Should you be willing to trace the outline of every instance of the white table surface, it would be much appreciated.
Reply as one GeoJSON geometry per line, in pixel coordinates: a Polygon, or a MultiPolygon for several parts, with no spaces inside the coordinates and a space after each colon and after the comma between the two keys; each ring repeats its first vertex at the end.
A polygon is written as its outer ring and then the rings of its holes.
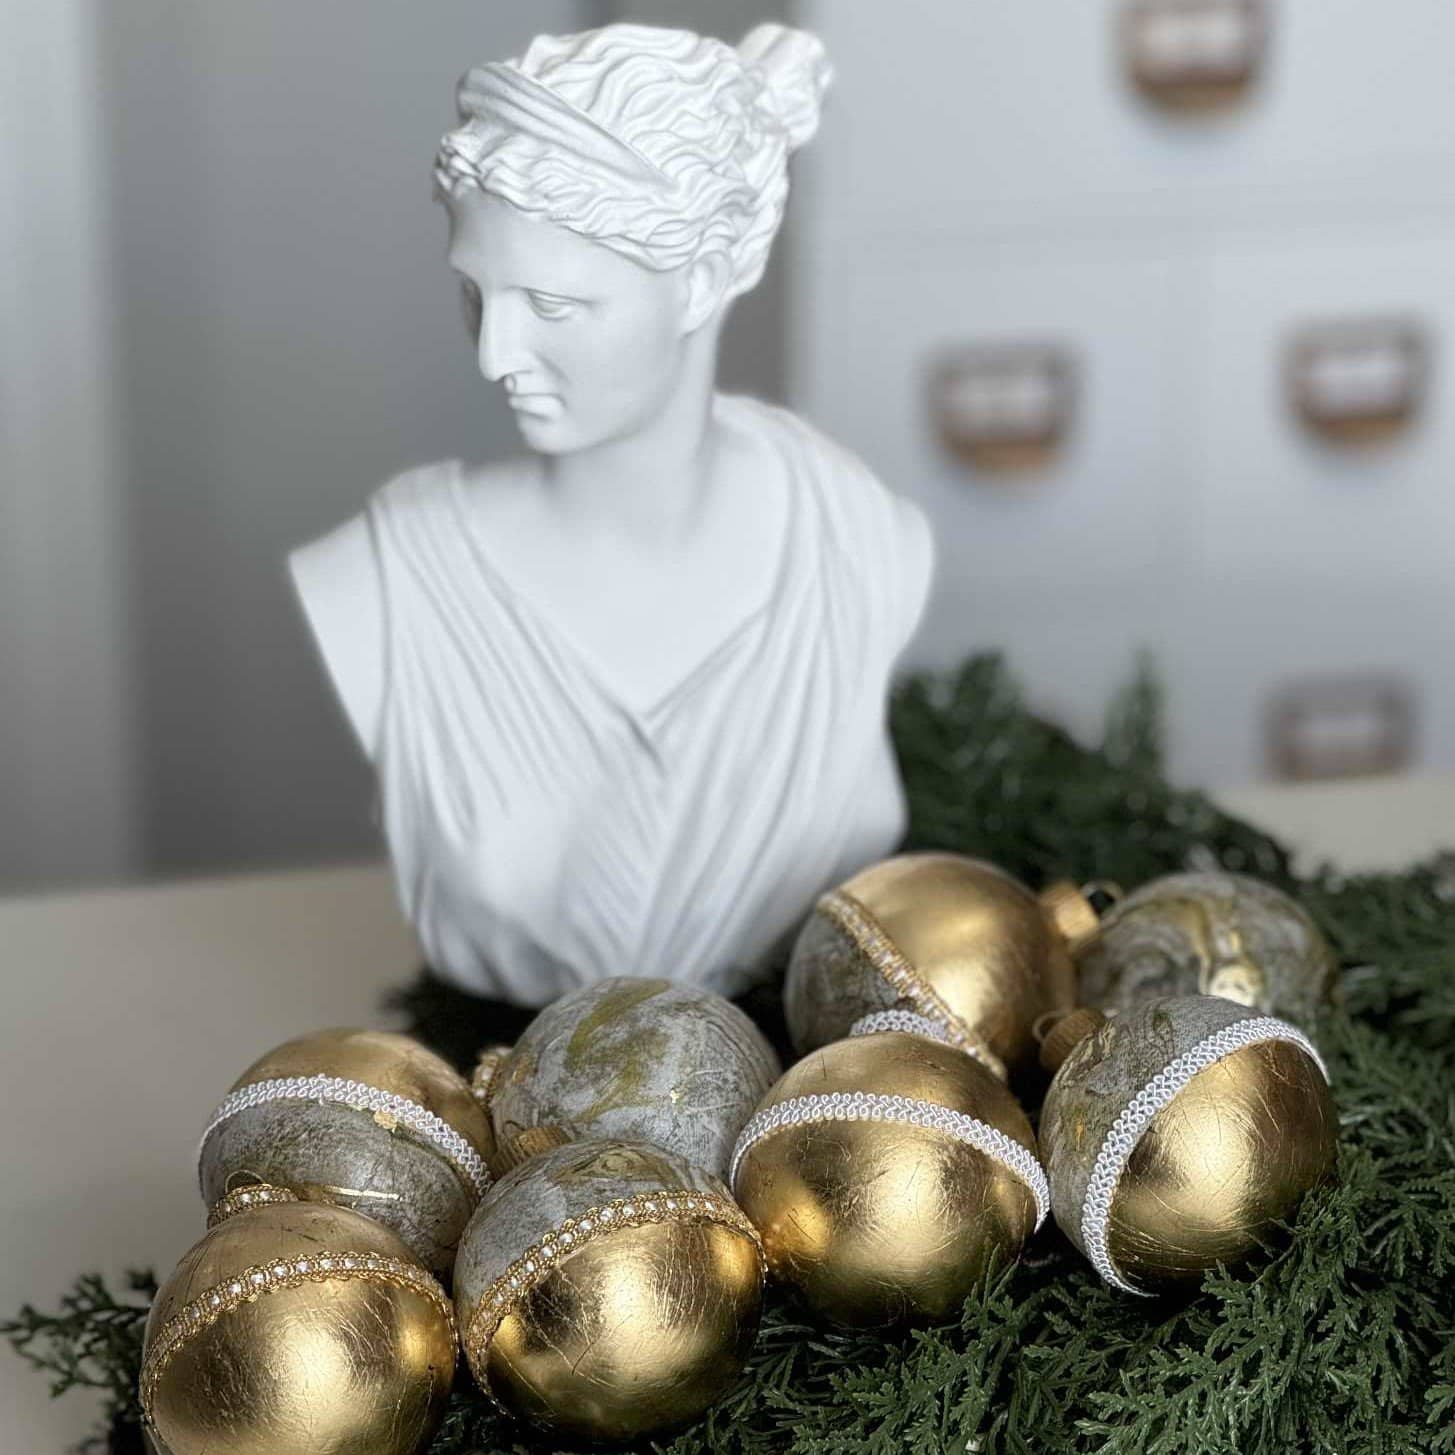
{"type": "MultiPolygon", "coordinates": [[[[205,1229],[192,1158],[205,1118],[242,1070],[269,1047],[307,1030],[333,1025],[383,1024],[378,1008],[381,992],[411,979],[420,961],[382,868],[366,866],[0,902],[0,1093],[6,1112],[0,1203],[0,1318],[27,1301],[51,1310],[79,1272],[153,1266],[162,1277],[205,1229]]],[[[51,1404],[45,1379],[0,1345],[0,1451],[5,1455],[59,1455],[90,1431],[94,1406],[79,1392],[51,1404]]]]}
{"type": "MultiPolygon", "coordinates": [[[[7,1113],[0,1201],[0,1318],[28,1300],[50,1310],[80,1272],[96,1269],[114,1277],[130,1266],[153,1266],[163,1276],[205,1227],[192,1161],[204,1118],[244,1067],[272,1045],[308,1029],[347,1024],[381,1024],[380,995],[410,979],[420,961],[382,866],[367,865],[0,902],[0,1095],[7,1113]]],[[[1261,788],[1218,795],[1227,808],[1271,829],[1299,850],[1303,866],[1327,857],[1350,871],[1399,867],[1455,840],[1455,777],[1357,781],[1321,787],[1261,788]]],[[[94,1408],[81,1394],[51,1404],[44,1380],[0,1346],[0,1455],[58,1455],[90,1430],[94,1408]]]]}

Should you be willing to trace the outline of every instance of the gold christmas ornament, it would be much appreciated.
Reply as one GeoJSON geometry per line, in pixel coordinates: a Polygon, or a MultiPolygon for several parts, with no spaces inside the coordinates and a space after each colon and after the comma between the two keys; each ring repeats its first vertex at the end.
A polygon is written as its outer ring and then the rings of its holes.
{"type": "Polygon", "coordinates": [[[489,1081],[489,1107],[502,1170],[555,1145],[588,1137],[647,1141],[724,1178],[738,1131],[782,1070],[775,1052],[748,1016],[725,998],[698,987],[664,979],[620,977],[596,982],[559,998],[531,1022],[489,1081]]]}
{"type": "Polygon", "coordinates": [[[1173,874],[1147,883],[1108,911],[1096,936],[1076,957],[1082,1000],[1109,1009],[1127,1009],[1149,999],[1190,993],[1220,996],[1273,1015],[1308,1024],[1333,995],[1337,961],[1326,940],[1308,913],[1285,893],[1254,878],[1223,872],[1173,874]]]}
{"type": "Polygon", "coordinates": [[[447,1275],[460,1235],[489,1184],[493,1139],[488,1120],[466,1081],[444,1061],[408,1036],[368,1030],[336,1029],[301,1036],[268,1053],[245,1072],[209,1120],[199,1151],[199,1179],[204,1199],[211,1206],[231,1192],[257,1182],[290,1187],[307,1199],[328,1201],[362,1212],[396,1231],[432,1271],[447,1275]]]}
{"type": "Polygon", "coordinates": [[[1049,1194],[1028,1120],[1006,1087],[982,1065],[943,1040],[938,1024],[900,1011],[866,1017],[857,1034],[812,1053],[785,1073],[744,1129],[733,1158],[731,1186],[762,1237],[770,1270],[823,1316],[853,1326],[883,1325],[914,1316],[942,1316],[960,1303],[992,1260],[1014,1258],[1049,1210],[1049,1194]]]}
{"type": "Polygon", "coordinates": [[[237,1209],[189,1250],[157,1295],[146,1326],[140,1394],[148,1429],[169,1455],[412,1455],[423,1448],[439,1423],[454,1376],[456,1341],[452,1307],[444,1291],[398,1237],[377,1222],[341,1207],[299,1201],[274,1188],[237,1209]]]}
{"type": "Polygon", "coordinates": [[[504,1176],[480,1206],[462,1240],[455,1278],[456,1306],[465,1353],[479,1387],[503,1409],[534,1426],[584,1439],[624,1441],[692,1421],[737,1382],[757,1332],[765,1269],[758,1235],[717,1177],[664,1150],[644,1143],[601,1139],[548,1150],[504,1176]]]}
{"type": "Polygon", "coordinates": [[[1154,1001],[1106,1020],[1089,1016],[1082,1024],[1091,1032],[1071,1048],[1047,1092],[1039,1129],[1057,1223],[1109,1284],[1128,1293],[1145,1293],[1196,1283],[1208,1268],[1247,1256],[1291,1214],[1305,1193],[1331,1171],[1335,1154],[1336,1118],[1323,1063],[1307,1037],[1287,1023],[1218,997],[1190,996],[1154,1001]]]}
{"type": "Polygon", "coordinates": [[[1095,914],[1069,886],[1056,886],[1041,897],[989,863],[946,853],[901,855],[872,865],[820,899],[795,944],[785,986],[785,1012],[790,1033],[800,1054],[842,1038],[862,1015],[898,1006],[939,1022],[949,1031],[953,1043],[1000,1076],[1034,1058],[1033,1026],[1046,1013],[1069,1009],[1074,1002],[1074,980],[1068,946],[1095,930],[1095,914]]]}

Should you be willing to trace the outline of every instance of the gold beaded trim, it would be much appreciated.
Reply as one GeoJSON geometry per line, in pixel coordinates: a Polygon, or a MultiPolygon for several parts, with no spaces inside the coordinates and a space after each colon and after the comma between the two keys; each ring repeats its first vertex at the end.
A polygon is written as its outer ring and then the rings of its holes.
{"type": "Polygon", "coordinates": [[[404,1260],[373,1253],[343,1251],[303,1256],[251,1266],[192,1300],[162,1326],[145,1356],[140,1389],[143,1412],[149,1424],[158,1384],[170,1361],[186,1341],[228,1314],[266,1294],[296,1288],[310,1282],[321,1284],[336,1280],[358,1280],[408,1289],[427,1297],[448,1322],[452,1340],[455,1334],[453,1305],[436,1280],[424,1268],[404,1260]]]}
{"type": "Polygon", "coordinates": [[[471,1092],[478,1104],[487,1111],[494,1082],[505,1060],[511,1053],[511,1047],[503,1045],[490,1046],[481,1053],[471,1079],[471,1092]]]}
{"type": "Polygon", "coordinates": [[[214,1203],[208,1213],[206,1226],[210,1230],[235,1215],[254,1207],[300,1202],[298,1195],[289,1189],[265,1183],[256,1183],[233,1190],[214,1203]]]}
{"type": "Polygon", "coordinates": [[[828,892],[818,900],[817,909],[848,935],[877,971],[900,996],[911,1003],[920,1014],[941,1024],[956,1048],[978,1060],[1003,1082],[1008,1074],[1004,1063],[919,974],[899,950],[869,910],[853,896],[840,889],[828,892]]]}
{"type": "Polygon", "coordinates": [[[760,1234],[735,1202],[720,1194],[674,1191],[641,1195],[594,1206],[548,1231],[496,1278],[481,1298],[465,1332],[465,1352],[478,1382],[485,1386],[484,1367],[490,1341],[515,1304],[532,1292],[565,1256],[585,1245],[592,1236],[624,1228],[674,1222],[722,1224],[752,1239],[761,1272],[766,1279],[769,1270],[760,1234]]]}

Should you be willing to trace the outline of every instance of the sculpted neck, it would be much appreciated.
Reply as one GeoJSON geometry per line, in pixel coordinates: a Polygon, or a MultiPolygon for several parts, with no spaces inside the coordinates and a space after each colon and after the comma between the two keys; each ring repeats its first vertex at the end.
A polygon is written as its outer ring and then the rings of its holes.
{"type": "Polygon", "coordinates": [[[681,368],[674,386],[659,412],[638,431],[587,450],[542,458],[542,479],[563,522],[575,531],[621,535],[648,548],[670,545],[690,533],[705,501],[717,447],[712,417],[720,320],[702,328],[685,341],[681,368]]]}

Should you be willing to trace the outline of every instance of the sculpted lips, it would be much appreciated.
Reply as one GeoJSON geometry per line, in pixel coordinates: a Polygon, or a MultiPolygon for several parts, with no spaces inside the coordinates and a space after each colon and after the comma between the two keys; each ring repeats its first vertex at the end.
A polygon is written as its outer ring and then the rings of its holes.
{"type": "Polygon", "coordinates": [[[548,392],[515,391],[507,387],[507,396],[510,407],[519,413],[541,418],[554,418],[562,412],[563,406],[560,397],[548,392]]]}

